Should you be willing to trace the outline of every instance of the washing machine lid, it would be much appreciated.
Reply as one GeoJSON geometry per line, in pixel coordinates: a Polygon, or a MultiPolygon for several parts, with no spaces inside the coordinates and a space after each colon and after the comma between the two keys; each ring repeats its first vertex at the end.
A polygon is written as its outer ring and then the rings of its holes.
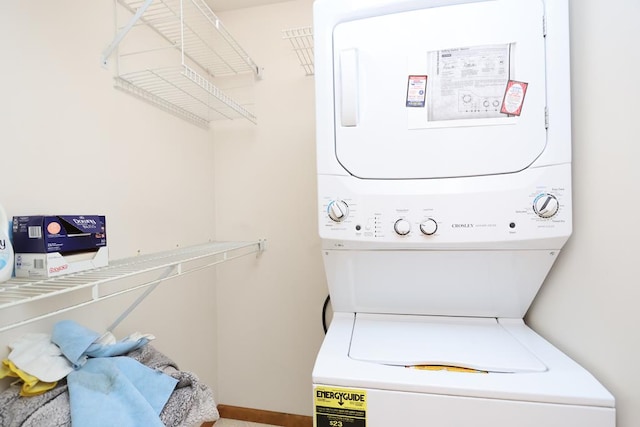
{"type": "Polygon", "coordinates": [[[485,1],[434,7],[418,10],[371,17],[339,23],[333,30],[335,153],[337,161],[351,175],[366,179],[420,179],[486,175],[518,172],[530,166],[544,151],[547,143],[546,122],[546,65],[544,27],[544,4],[540,1],[518,0],[514,1],[485,1]]]}
{"type": "Polygon", "coordinates": [[[382,364],[401,366],[442,366],[471,369],[480,371],[508,373],[544,372],[548,369],[540,360],[498,323],[497,319],[478,318],[365,314],[356,314],[349,353],[351,359],[382,364]]]}

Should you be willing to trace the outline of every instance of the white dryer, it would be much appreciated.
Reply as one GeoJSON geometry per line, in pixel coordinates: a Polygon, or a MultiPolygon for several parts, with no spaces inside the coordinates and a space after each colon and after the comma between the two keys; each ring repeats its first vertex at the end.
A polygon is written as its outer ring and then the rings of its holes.
{"type": "Polygon", "coordinates": [[[522,320],[572,230],[571,189],[571,136],[568,17],[568,0],[315,0],[314,18],[319,224],[325,266],[334,315],[313,370],[315,427],[460,427],[615,427],[615,399],[593,376],[526,326],[522,320]]]}

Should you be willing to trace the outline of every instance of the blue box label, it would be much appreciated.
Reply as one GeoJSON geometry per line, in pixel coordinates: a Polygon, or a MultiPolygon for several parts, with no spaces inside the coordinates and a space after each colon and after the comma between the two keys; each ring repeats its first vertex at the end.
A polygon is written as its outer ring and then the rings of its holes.
{"type": "Polygon", "coordinates": [[[105,216],[82,216],[65,215],[61,216],[14,216],[12,226],[14,249],[14,253],[50,253],[54,252],[67,253],[94,250],[107,245],[106,234],[106,223],[105,216]]]}

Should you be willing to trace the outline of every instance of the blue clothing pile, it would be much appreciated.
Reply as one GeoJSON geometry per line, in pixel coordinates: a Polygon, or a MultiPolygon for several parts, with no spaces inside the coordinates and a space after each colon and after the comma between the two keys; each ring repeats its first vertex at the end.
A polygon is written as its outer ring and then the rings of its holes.
{"type": "Polygon", "coordinates": [[[149,340],[145,336],[135,340],[103,343],[100,335],[70,320],[64,320],[54,326],[51,341],[59,347],[62,353],[74,366],[74,370],[67,376],[72,424],[85,427],[110,427],[116,425],[121,427],[164,426],[159,416],[177,384],[177,380],[159,371],[150,368],[133,359],[122,355],[146,345],[149,340]]]}

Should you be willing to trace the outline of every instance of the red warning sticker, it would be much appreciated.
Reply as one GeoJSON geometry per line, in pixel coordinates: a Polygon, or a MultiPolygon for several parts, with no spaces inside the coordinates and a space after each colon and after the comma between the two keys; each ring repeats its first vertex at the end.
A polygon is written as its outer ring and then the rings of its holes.
{"type": "Polygon", "coordinates": [[[506,114],[517,116],[520,116],[522,109],[526,92],[527,91],[528,83],[510,80],[507,84],[500,112],[506,114]]]}

